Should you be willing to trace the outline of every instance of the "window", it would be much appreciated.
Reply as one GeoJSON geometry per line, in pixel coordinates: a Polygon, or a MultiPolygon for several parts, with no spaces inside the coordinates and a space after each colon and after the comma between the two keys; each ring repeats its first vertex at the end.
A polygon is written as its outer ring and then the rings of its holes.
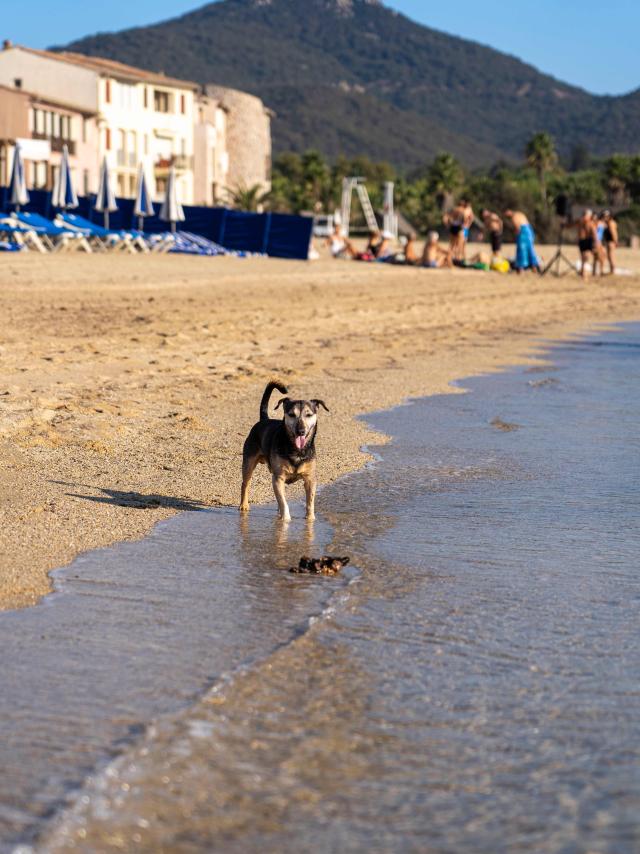
{"type": "Polygon", "coordinates": [[[105,99],[106,103],[111,103],[111,82],[109,79],[105,80],[105,99]]]}
{"type": "Polygon", "coordinates": [[[71,132],[71,116],[62,115],[60,118],[60,134],[63,140],[71,140],[72,137],[71,132]]]}
{"type": "Polygon", "coordinates": [[[110,128],[106,128],[105,131],[105,149],[108,151],[112,150],[111,149],[111,132],[110,128]]]}
{"type": "Polygon", "coordinates": [[[148,90],[146,86],[144,86],[143,89],[143,100],[144,108],[147,109],[148,107],[148,90]]]}
{"type": "Polygon", "coordinates": [[[181,94],[180,99],[180,110],[182,114],[186,114],[186,98],[184,94],[181,94]]]}
{"type": "Polygon", "coordinates": [[[52,113],[52,137],[57,138],[61,138],[61,116],[57,113],[52,113]]]}
{"type": "Polygon", "coordinates": [[[159,195],[166,193],[166,178],[156,178],[156,194],[159,195]]]}
{"type": "Polygon", "coordinates": [[[34,189],[46,189],[47,185],[47,162],[45,161],[34,162],[33,177],[33,185],[34,189]]]}
{"type": "Polygon", "coordinates": [[[159,90],[154,90],[154,108],[156,112],[166,113],[170,113],[170,98],[169,93],[159,90]]]}
{"type": "Polygon", "coordinates": [[[22,78],[15,78],[14,81],[14,85],[16,89],[22,89],[22,85],[23,83],[22,78]]]}
{"type": "Polygon", "coordinates": [[[45,115],[44,111],[35,108],[34,112],[34,116],[35,132],[40,135],[45,135],[45,115]]]}
{"type": "Polygon", "coordinates": [[[86,143],[87,141],[87,125],[88,123],[86,118],[82,118],[82,141],[86,143]]]}
{"type": "Polygon", "coordinates": [[[83,191],[85,197],[89,195],[89,170],[85,169],[83,172],[83,191]]]}
{"type": "Polygon", "coordinates": [[[144,133],[143,142],[143,151],[145,155],[148,155],[148,135],[144,133]]]}

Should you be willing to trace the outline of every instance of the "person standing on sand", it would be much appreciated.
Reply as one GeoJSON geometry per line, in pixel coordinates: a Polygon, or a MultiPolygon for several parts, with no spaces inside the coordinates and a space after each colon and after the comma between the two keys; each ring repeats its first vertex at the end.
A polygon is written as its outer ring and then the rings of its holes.
{"type": "Polygon", "coordinates": [[[533,229],[524,213],[520,211],[515,211],[508,209],[504,211],[504,218],[512,223],[516,236],[516,256],[515,269],[519,275],[523,269],[532,269],[538,273],[541,274],[540,262],[536,254],[534,246],[535,238],[533,229]]]}
{"type": "Polygon", "coordinates": [[[605,226],[603,237],[604,246],[605,246],[610,268],[610,274],[615,275],[615,251],[617,247],[619,239],[617,222],[613,217],[610,211],[606,210],[603,214],[603,218],[605,226]]]}
{"type": "Polygon", "coordinates": [[[586,281],[589,276],[589,272],[587,264],[591,264],[592,269],[595,273],[595,263],[597,247],[597,225],[591,209],[587,209],[577,221],[578,237],[578,244],[581,260],[581,278],[586,281]]]}
{"type": "Polygon", "coordinates": [[[491,247],[493,256],[500,256],[502,248],[503,220],[497,213],[484,209],[481,214],[482,220],[484,224],[491,247]]]}
{"type": "Polygon", "coordinates": [[[465,240],[464,236],[465,206],[464,200],[460,200],[456,206],[448,213],[443,216],[443,222],[448,228],[450,237],[449,240],[449,250],[453,259],[462,260],[464,256],[464,244],[465,240]]]}

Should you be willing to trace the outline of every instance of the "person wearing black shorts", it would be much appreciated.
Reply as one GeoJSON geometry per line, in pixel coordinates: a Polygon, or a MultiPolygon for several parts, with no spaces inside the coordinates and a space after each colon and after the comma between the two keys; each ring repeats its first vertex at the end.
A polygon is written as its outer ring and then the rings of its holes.
{"type": "Polygon", "coordinates": [[[497,213],[484,209],[481,214],[487,233],[488,238],[491,245],[493,255],[497,256],[501,255],[503,234],[503,221],[497,213]]]}

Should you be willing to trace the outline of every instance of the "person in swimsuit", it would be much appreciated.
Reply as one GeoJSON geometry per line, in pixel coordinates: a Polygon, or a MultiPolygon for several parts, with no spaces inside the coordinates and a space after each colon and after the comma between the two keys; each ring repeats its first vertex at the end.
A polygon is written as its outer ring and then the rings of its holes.
{"type": "Polygon", "coordinates": [[[500,256],[502,248],[503,221],[497,213],[484,209],[481,214],[482,219],[490,242],[493,256],[500,256]]]}
{"type": "Polygon", "coordinates": [[[609,264],[611,276],[615,274],[615,251],[617,247],[619,239],[617,223],[613,217],[610,211],[606,210],[603,214],[605,228],[603,236],[603,240],[609,264]]]}
{"type": "Polygon", "coordinates": [[[581,260],[581,277],[586,281],[589,276],[589,270],[587,265],[590,264],[595,273],[595,266],[597,235],[597,226],[591,209],[587,209],[577,221],[578,239],[578,244],[581,260]]]}
{"type": "Polygon", "coordinates": [[[343,236],[341,226],[336,224],[333,232],[326,242],[331,252],[332,257],[337,259],[348,258],[355,258],[357,253],[350,241],[343,236]]]}
{"type": "Polygon", "coordinates": [[[606,227],[602,213],[594,215],[594,221],[596,228],[596,241],[594,251],[594,275],[597,275],[599,270],[600,275],[604,275],[604,270],[606,258],[606,251],[604,245],[604,234],[606,227]]]}
{"type": "Polygon", "coordinates": [[[449,248],[453,259],[462,260],[464,256],[465,236],[464,236],[466,204],[465,200],[461,200],[449,213],[444,215],[443,222],[449,229],[449,248]]]}
{"type": "Polygon", "coordinates": [[[463,237],[462,244],[462,258],[464,259],[466,250],[466,246],[469,236],[470,228],[473,224],[476,217],[470,202],[466,199],[462,199],[459,204],[463,207],[463,229],[462,233],[463,237]]]}
{"type": "Polygon", "coordinates": [[[453,266],[451,246],[448,250],[443,249],[439,244],[439,234],[435,231],[429,231],[422,256],[422,266],[435,269],[445,267],[451,268],[453,266]]]}
{"type": "Polygon", "coordinates": [[[504,211],[504,219],[509,221],[513,227],[516,235],[516,251],[515,270],[519,274],[525,269],[531,269],[541,274],[540,262],[534,249],[535,235],[533,229],[524,213],[520,211],[515,211],[508,209],[504,211]]]}

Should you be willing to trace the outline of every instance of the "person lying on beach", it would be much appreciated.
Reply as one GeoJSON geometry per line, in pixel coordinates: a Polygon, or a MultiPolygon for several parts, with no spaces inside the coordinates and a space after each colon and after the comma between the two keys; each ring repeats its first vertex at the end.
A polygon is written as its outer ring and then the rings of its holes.
{"type": "Polygon", "coordinates": [[[348,239],[343,236],[341,226],[336,223],[333,233],[327,238],[326,243],[330,250],[333,258],[355,258],[358,253],[348,239]]]}
{"type": "Polygon", "coordinates": [[[589,265],[595,274],[595,265],[597,238],[597,226],[592,209],[587,209],[579,219],[576,224],[578,235],[578,245],[581,261],[581,278],[586,281],[589,276],[589,265]]]}
{"type": "Polygon", "coordinates": [[[439,234],[435,231],[430,231],[427,236],[427,240],[424,247],[422,258],[422,266],[430,268],[439,268],[446,267],[450,268],[453,266],[452,251],[451,247],[447,250],[443,249],[439,244],[439,234]]]}
{"type": "Polygon", "coordinates": [[[610,274],[614,275],[616,271],[615,260],[615,251],[619,242],[618,227],[617,223],[609,210],[603,211],[603,219],[605,226],[603,240],[610,268],[610,274]]]}
{"type": "Polygon", "coordinates": [[[533,229],[524,213],[520,211],[515,211],[508,209],[504,211],[504,218],[512,224],[516,237],[516,256],[514,268],[518,274],[527,269],[531,269],[541,274],[540,262],[536,254],[534,246],[535,236],[533,229]]]}
{"type": "Polygon", "coordinates": [[[484,224],[491,247],[493,256],[500,256],[502,247],[503,223],[502,218],[496,213],[485,208],[481,213],[481,217],[484,224]]]}

